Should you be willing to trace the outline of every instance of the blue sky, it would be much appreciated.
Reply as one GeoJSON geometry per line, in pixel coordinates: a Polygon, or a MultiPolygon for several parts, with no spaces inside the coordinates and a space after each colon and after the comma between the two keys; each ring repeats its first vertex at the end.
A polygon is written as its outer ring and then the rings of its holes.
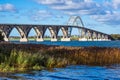
{"type": "Polygon", "coordinates": [[[80,16],[82,19],[84,23],[85,27],[86,27],[99,31],[110,34],[115,34],[119,33],[120,35],[120,0],[0,0],[0,23],[6,23],[31,24],[67,24],[67,22],[70,16],[80,16]]]}

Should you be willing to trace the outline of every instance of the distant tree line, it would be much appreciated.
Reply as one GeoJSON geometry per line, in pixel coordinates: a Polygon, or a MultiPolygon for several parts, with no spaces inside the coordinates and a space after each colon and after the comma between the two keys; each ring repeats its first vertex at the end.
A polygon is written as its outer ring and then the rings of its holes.
{"type": "Polygon", "coordinates": [[[111,34],[111,37],[115,40],[120,40],[120,34],[111,34]]]}

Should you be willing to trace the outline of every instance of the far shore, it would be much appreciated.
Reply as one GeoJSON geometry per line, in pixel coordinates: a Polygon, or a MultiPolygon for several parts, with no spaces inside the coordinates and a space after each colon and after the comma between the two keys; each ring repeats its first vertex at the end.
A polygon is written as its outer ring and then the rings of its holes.
{"type": "Polygon", "coordinates": [[[60,67],[64,67],[68,65],[87,65],[107,66],[116,64],[120,64],[120,48],[116,48],[98,47],[73,47],[55,46],[51,45],[35,44],[16,44],[5,42],[1,42],[0,45],[0,72],[12,72],[19,71],[36,70],[48,69],[53,68],[60,67]]]}

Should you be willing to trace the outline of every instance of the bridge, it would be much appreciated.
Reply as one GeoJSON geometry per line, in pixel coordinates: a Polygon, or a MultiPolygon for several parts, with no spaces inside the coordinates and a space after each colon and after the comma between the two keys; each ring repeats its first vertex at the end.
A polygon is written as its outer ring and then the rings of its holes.
{"type": "Polygon", "coordinates": [[[36,41],[44,41],[44,39],[45,33],[47,29],[50,31],[51,37],[51,41],[57,41],[58,37],[58,32],[61,30],[63,34],[63,38],[62,36],[61,41],[70,41],[71,39],[71,33],[73,28],[77,28],[79,31],[79,41],[106,41],[111,40],[111,39],[110,35],[94,30],[84,27],[84,25],[81,18],[78,16],[71,16],[67,24],[68,25],[41,25],[37,24],[39,25],[35,24],[0,24],[0,30],[3,36],[4,36],[4,40],[7,41],[9,41],[10,34],[14,27],[15,28],[18,30],[18,31],[20,35],[20,42],[26,42],[28,41],[28,37],[29,33],[32,28],[35,30],[36,34],[36,41]]]}

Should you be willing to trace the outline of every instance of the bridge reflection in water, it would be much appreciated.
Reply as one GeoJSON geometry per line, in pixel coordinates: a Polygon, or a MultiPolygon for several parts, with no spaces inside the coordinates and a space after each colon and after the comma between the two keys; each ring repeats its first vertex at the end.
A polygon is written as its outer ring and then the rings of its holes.
{"type": "Polygon", "coordinates": [[[14,28],[16,28],[20,34],[20,42],[26,42],[28,41],[28,37],[29,33],[32,28],[34,29],[37,35],[36,36],[36,41],[44,41],[44,36],[47,29],[50,31],[51,35],[51,41],[57,41],[58,37],[58,32],[61,30],[63,34],[63,38],[62,36],[61,41],[70,41],[71,36],[71,32],[73,28],[77,28],[79,31],[79,41],[106,41],[111,40],[111,36],[107,34],[94,30],[87,28],[85,28],[83,23],[80,17],[78,16],[74,16],[70,17],[70,18],[67,24],[68,25],[44,25],[28,24],[0,24],[0,31],[1,31],[5,41],[9,41],[9,37],[11,32],[13,29],[14,28]]]}

